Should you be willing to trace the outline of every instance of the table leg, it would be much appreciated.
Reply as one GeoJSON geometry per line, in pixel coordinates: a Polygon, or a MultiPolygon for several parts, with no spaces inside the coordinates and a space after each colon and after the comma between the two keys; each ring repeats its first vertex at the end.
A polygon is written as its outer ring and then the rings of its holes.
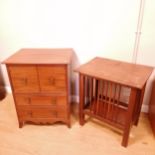
{"type": "Polygon", "coordinates": [[[85,80],[84,75],[80,74],[79,83],[79,95],[80,99],[79,108],[79,121],[80,125],[84,125],[84,121],[85,123],[84,118],[84,108],[85,94],[85,89],[84,91],[85,87],[85,80]]]}
{"type": "Polygon", "coordinates": [[[131,88],[130,98],[129,101],[128,110],[127,112],[125,125],[124,130],[122,142],[122,146],[126,147],[128,144],[128,140],[130,132],[131,124],[132,126],[133,117],[134,107],[136,99],[137,90],[135,88],[131,88]]]}
{"type": "Polygon", "coordinates": [[[145,85],[141,91],[139,98],[140,96],[140,101],[139,101],[136,113],[137,115],[135,123],[135,125],[138,125],[140,114],[143,101],[145,89],[146,85],[145,85]]]}

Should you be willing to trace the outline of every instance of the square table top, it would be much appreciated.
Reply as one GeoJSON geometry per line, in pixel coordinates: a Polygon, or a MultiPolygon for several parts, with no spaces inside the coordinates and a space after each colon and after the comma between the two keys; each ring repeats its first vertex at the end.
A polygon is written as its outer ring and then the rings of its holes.
{"type": "Polygon", "coordinates": [[[12,55],[4,61],[2,62],[5,64],[69,64],[71,61],[73,50],[74,49],[68,48],[57,48],[53,49],[43,48],[23,48],[12,55]]]}
{"type": "Polygon", "coordinates": [[[114,82],[117,83],[127,86],[142,89],[145,84],[147,81],[153,70],[153,67],[137,64],[130,63],[121,61],[114,60],[98,57],[96,57],[90,61],[78,67],[75,71],[80,73],[86,75],[101,79],[114,82]]]}

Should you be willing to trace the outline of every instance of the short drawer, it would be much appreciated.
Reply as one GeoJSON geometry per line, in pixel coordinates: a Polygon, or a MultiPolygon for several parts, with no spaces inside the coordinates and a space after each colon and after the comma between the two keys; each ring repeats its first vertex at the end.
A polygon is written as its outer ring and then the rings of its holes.
{"type": "Polygon", "coordinates": [[[66,83],[67,85],[66,79],[67,77],[66,66],[62,65],[63,66],[60,65],[56,66],[49,66],[43,67],[45,66],[40,66],[38,67],[38,71],[40,79],[40,85],[41,91],[46,92],[65,92],[66,90],[66,83]]]}
{"type": "Polygon", "coordinates": [[[67,105],[67,97],[65,96],[41,96],[37,95],[39,96],[31,95],[15,95],[16,104],[19,105],[28,105],[47,106],[45,105],[49,106],[47,105],[52,106],[59,106],[57,107],[61,106],[66,107],[67,105]]]}
{"type": "Polygon", "coordinates": [[[8,69],[10,76],[14,92],[19,93],[17,92],[21,93],[34,92],[39,92],[39,87],[37,74],[37,70],[35,66],[31,65],[11,65],[7,67],[9,68],[8,69]]]}
{"type": "Polygon", "coordinates": [[[20,106],[22,107],[18,107],[18,114],[20,118],[21,119],[25,119],[40,118],[67,118],[67,110],[62,108],[57,109],[45,108],[27,108],[23,106],[24,107],[20,106]]]}

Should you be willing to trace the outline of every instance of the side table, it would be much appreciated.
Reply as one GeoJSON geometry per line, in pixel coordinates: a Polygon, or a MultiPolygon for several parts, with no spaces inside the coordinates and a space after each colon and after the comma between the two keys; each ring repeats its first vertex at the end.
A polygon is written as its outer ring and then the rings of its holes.
{"type": "Polygon", "coordinates": [[[138,123],[142,103],[146,84],[147,81],[152,72],[153,68],[148,66],[140,65],[119,61],[97,57],[87,63],[82,65],[74,71],[79,72],[79,93],[80,97],[79,112],[79,116],[81,126],[85,123],[85,118],[84,120],[85,115],[96,118],[122,130],[123,130],[122,146],[126,147],[128,145],[128,141],[131,125],[137,125],[138,123]]]}

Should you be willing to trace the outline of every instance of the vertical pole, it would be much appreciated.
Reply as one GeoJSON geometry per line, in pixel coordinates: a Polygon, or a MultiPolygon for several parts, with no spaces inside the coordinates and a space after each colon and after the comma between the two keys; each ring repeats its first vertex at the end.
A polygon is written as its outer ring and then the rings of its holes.
{"type": "Polygon", "coordinates": [[[135,34],[136,34],[135,39],[134,48],[133,52],[132,61],[134,63],[136,63],[139,49],[139,47],[141,32],[142,24],[144,11],[145,1],[146,0],[140,0],[140,5],[138,19],[137,28],[135,34]]]}

